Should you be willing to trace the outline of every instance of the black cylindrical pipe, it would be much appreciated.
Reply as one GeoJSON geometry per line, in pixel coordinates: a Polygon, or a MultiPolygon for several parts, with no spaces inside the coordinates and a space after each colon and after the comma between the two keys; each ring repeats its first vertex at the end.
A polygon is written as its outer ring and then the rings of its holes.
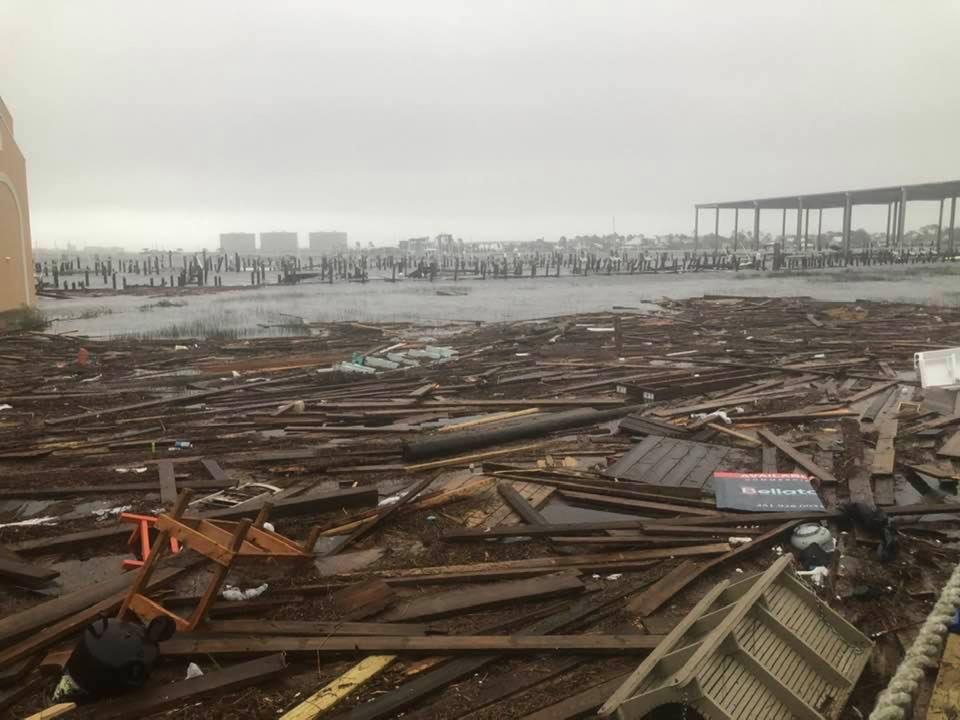
{"type": "Polygon", "coordinates": [[[433,435],[404,444],[403,453],[404,459],[410,461],[424,460],[510,442],[542,436],[557,431],[592,425],[622,417],[640,409],[642,405],[626,405],[611,409],[599,411],[591,408],[584,408],[535,416],[514,421],[501,427],[485,430],[471,430],[433,435]]]}

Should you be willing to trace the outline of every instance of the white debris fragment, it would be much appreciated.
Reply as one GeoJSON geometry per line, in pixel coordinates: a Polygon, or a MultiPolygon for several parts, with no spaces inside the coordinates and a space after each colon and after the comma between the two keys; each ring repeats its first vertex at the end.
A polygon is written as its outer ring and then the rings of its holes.
{"type": "Polygon", "coordinates": [[[727,542],[731,545],[740,545],[748,543],[752,541],[752,537],[745,537],[733,536],[729,537],[727,542]]]}
{"type": "Polygon", "coordinates": [[[829,575],[829,569],[823,566],[818,566],[809,571],[798,571],[795,573],[799,576],[808,578],[812,583],[818,587],[823,587],[825,580],[829,575]]]}
{"type": "Polygon", "coordinates": [[[54,516],[45,516],[43,517],[33,518],[25,520],[6,523],[0,523],[0,528],[13,527],[27,527],[31,526],[57,524],[58,518],[54,516]]]}
{"type": "Polygon", "coordinates": [[[262,528],[270,532],[275,532],[275,527],[269,522],[264,522],[262,528]]]}
{"type": "Polygon", "coordinates": [[[253,599],[258,597],[268,590],[269,585],[265,583],[257,587],[244,590],[231,585],[225,586],[221,592],[221,597],[226,600],[233,601],[240,601],[253,599]]]}
{"type": "Polygon", "coordinates": [[[603,579],[610,581],[614,581],[618,580],[622,577],[622,573],[615,573],[608,575],[603,579]]]}
{"type": "Polygon", "coordinates": [[[174,348],[175,351],[185,351],[189,350],[188,346],[180,345],[175,345],[174,348]]]}
{"type": "Polygon", "coordinates": [[[741,574],[744,572],[742,568],[737,568],[736,567],[735,572],[741,574]]]}
{"type": "Polygon", "coordinates": [[[242,376],[241,375],[238,371],[234,370],[232,372],[232,377],[235,378],[239,378],[242,376]]]}
{"type": "Polygon", "coordinates": [[[204,673],[196,663],[191,662],[187,668],[186,675],[186,679],[190,679],[203,676],[204,673]]]}
{"type": "Polygon", "coordinates": [[[4,404],[0,404],[0,411],[8,410],[13,409],[13,406],[9,405],[10,404],[2,403],[4,404]]]}
{"type": "Polygon", "coordinates": [[[124,512],[126,512],[132,509],[132,505],[125,505],[104,509],[93,510],[91,514],[95,515],[98,522],[102,521],[113,515],[118,515],[124,512]]]}

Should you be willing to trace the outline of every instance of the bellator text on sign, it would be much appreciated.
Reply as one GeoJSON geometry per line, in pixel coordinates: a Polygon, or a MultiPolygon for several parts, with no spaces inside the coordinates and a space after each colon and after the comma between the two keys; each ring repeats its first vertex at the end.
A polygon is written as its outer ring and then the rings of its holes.
{"type": "Polygon", "coordinates": [[[717,508],[753,511],[789,511],[808,510],[821,511],[825,509],[810,481],[810,477],[802,474],[774,473],[746,473],[714,472],[713,481],[717,508]]]}

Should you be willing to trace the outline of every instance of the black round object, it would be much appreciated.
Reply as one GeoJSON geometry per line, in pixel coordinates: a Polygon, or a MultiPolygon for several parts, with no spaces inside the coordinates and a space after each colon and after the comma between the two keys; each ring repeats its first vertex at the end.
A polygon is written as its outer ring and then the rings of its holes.
{"type": "Polygon", "coordinates": [[[94,697],[111,695],[142,686],[146,681],[159,654],[157,642],[172,636],[174,627],[171,619],[164,617],[153,620],[147,628],[137,623],[121,621],[117,619],[101,617],[85,629],[65,668],[76,684],[85,692],[94,697]]]}

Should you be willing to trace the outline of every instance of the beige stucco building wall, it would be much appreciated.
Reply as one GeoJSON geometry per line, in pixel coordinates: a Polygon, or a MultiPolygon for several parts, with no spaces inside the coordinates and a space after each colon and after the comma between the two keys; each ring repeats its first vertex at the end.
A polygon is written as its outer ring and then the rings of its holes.
{"type": "Polygon", "coordinates": [[[0,98],[0,312],[35,302],[33,265],[28,207],[25,160],[13,138],[13,118],[0,98]]]}

